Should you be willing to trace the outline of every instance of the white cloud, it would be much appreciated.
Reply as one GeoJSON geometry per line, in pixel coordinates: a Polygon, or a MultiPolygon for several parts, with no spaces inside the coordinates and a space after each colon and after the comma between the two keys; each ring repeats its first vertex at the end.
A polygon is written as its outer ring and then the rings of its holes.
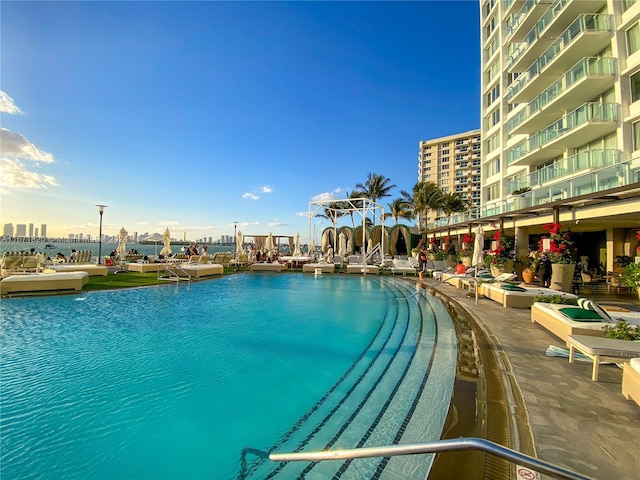
{"type": "Polygon", "coordinates": [[[261,192],[264,193],[271,193],[273,191],[271,187],[266,185],[262,187],[261,192]]]}
{"type": "Polygon", "coordinates": [[[0,112],[12,114],[22,114],[21,110],[15,105],[14,100],[3,91],[0,91],[0,112]]]}
{"type": "Polygon", "coordinates": [[[324,192],[320,194],[314,196],[311,200],[314,201],[331,201],[336,200],[342,198],[338,195],[341,191],[341,188],[337,187],[339,188],[337,188],[330,192],[324,192]]]}
{"type": "Polygon", "coordinates": [[[46,163],[55,163],[53,155],[38,148],[32,143],[28,141],[25,137],[19,134],[12,132],[5,128],[0,128],[0,142],[2,155],[22,160],[28,160],[46,163]]]}
{"type": "MultiPolygon", "coordinates": [[[[1,182],[3,187],[24,188],[34,189],[45,188],[48,186],[58,186],[56,179],[52,176],[42,174],[27,170],[21,162],[4,156],[0,157],[0,169],[2,172],[1,182]]],[[[3,189],[3,194],[7,191],[3,189]]]]}
{"type": "Polygon", "coordinates": [[[244,196],[241,196],[245,199],[258,200],[260,197],[252,193],[249,192],[242,195],[244,196]]]}
{"type": "Polygon", "coordinates": [[[272,227],[270,228],[277,227],[281,227],[289,225],[290,224],[282,223],[277,221],[273,221],[273,222],[268,223],[268,227],[272,227]]]}

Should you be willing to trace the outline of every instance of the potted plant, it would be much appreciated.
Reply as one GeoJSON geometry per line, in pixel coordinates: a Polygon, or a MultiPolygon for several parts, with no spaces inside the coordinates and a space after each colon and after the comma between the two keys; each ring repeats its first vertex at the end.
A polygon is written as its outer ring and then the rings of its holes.
{"type": "Polygon", "coordinates": [[[496,277],[505,272],[512,272],[514,267],[514,262],[510,255],[511,247],[513,246],[513,242],[503,235],[501,231],[497,230],[493,236],[492,247],[486,259],[491,272],[492,276],[496,277]]]}
{"type": "Polygon", "coordinates": [[[465,234],[462,239],[462,250],[459,254],[460,256],[459,260],[461,260],[465,266],[470,267],[472,266],[473,249],[474,245],[474,240],[469,234],[465,234]]]}
{"type": "Polygon", "coordinates": [[[636,288],[640,299],[640,264],[636,263],[629,263],[624,269],[622,276],[622,280],[625,284],[631,288],[636,288]]]}
{"type": "Polygon", "coordinates": [[[572,241],[568,232],[561,233],[561,223],[550,223],[542,226],[550,235],[541,238],[539,244],[540,248],[540,252],[546,252],[552,264],[552,274],[550,288],[558,291],[570,292],[576,264],[575,257],[576,250],[573,246],[574,242],[572,241]]]}

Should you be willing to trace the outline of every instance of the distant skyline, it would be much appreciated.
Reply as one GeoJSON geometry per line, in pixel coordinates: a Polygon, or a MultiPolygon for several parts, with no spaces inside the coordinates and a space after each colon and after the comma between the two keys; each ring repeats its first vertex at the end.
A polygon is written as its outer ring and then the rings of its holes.
{"type": "MultiPolygon", "coordinates": [[[[172,237],[192,239],[234,234],[233,221],[244,234],[294,235],[299,232],[306,243],[309,201],[343,198],[372,172],[387,176],[398,188],[377,203],[385,206],[417,182],[418,142],[480,128],[479,6],[477,1],[367,2],[2,2],[0,22],[2,43],[0,108],[2,161],[0,223],[48,224],[48,236],[59,237],[78,232],[98,237],[98,204],[106,204],[102,232],[113,236],[120,230],[155,233],[169,227],[172,237]]],[[[320,229],[331,223],[315,217],[310,223],[320,229]]]]}

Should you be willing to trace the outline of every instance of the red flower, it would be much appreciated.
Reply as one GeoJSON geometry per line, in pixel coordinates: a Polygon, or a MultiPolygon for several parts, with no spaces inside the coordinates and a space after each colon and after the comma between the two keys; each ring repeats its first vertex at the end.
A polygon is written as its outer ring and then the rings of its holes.
{"type": "Polygon", "coordinates": [[[472,237],[468,234],[465,234],[463,237],[462,242],[465,243],[473,243],[474,241],[472,237]]]}

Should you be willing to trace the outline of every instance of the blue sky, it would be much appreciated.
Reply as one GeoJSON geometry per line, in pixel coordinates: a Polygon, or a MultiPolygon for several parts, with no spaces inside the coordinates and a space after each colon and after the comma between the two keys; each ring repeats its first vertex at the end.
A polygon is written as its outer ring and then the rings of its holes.
{"type": "Polygon", "coordinates": [[[97,203],[106,204],[103,233],[115,235],[122,226],[131,233],[171,231],[173,238],[232,235],[235,220],[244,234],[307,235],[309,201],[343,197],[372,172],[388,176],[398,189],[378,202],[386,207],[401,189],[410,190],[417,180],[418,142],[479,128],[479,7],[476,1],[359,2],[1,2],[2,175],[0,223],[46,223],[51,237],[71,233],[98,234],[97,203]]]}

